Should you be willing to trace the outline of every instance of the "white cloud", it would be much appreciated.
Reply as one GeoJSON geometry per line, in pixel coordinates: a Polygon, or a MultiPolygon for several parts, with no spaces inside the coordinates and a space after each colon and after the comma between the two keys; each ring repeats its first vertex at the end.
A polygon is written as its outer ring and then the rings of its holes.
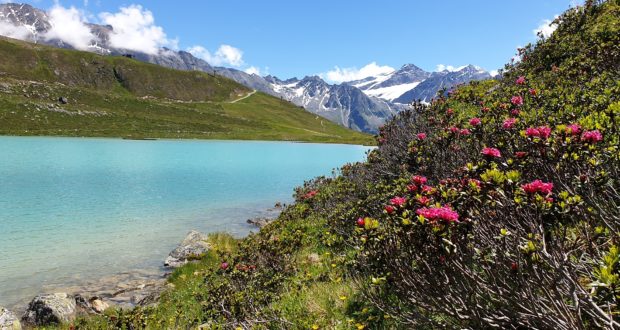
{"type": "Polygon", "coordinates": [[[497,70],[492,70],[488,73],[493,77],[494,77],[498,75],[499,73],[499,71],[497,70]]]}
{"type": "Polygon", "coordinates": [[[435,70],[435,71],[440,72],[446,70],[450,72],[453,72],[461,70],[466,67],[466,65],[462,66],[458,66],[458,67],[450,65],[438,64],[435,70]]]}
{"type": "Polygon", "coordinates": [[[389,66],[380,66],[375,62],[371,62],[360,69],[354,68],[342,68],[335,66],[333,70],[329,71],[321,76],[325,76],[328,81],[339,83],[361,79],[373,76],[389,73],[395,71],[395,69],[389,66]]]}
{"type": "Polygon", "coordinates": [[[110,42],[113,47],[142,52],[149,54],[156,54],[160,48],[165,46],[173,48],[177,47],[178,41],[174,40],[168,39],[162,27],[155,25],[155,20],[151,11],[145,9],[139,5],[131,5],[127,7],[121,7],[119,12],[115,13],[110,13],[106,12],[98,14],[103,24],[108,24],[113,27],[113,31],[110,36],[110,42]]]}
{"type": "Polygon", "coordinates": [[[0,35],[16,39],[26,40],[32,35],[30,31],[26,27],[20,26],[16,26],[11,23],[5,22],[0,22],[0,35]]]}
{"type": "MultiPolygon", "coordinates": [[[[542,21],[542,22],[537,28],[533,30],[534,35],[538,36],[540,35],[544,38],[548,38],[557,28],[557,24],[552,22],[554,21],[552,20],[546,19],[542,21]]],[[[559,17],[556,14],[555,18],[559,17]]]]}
{"type": "Polygon", "coordinates": [[[245,73],[259,75],[260,77],[261,73],[261,70],[258,68],[254,66],[251,66],[243,71],[245,71],[245,73]]]}
{"type": "Polygon", "coordinates": [[[96,38],[92,33],[90,29],[87,25],[83,13],[74,7],[65,8],[57,4],[48,12],[50,23],[52,27],[43,37],[48,40],[55,39],[61,40],[77,49],[86,50],[96,38]]]}
{"type": "Polygon", "coordinates": [[[229,65],[235,67],[239,67],[244,65],[243,56],[243,52],[239,49],[229,45],[221,45],[213,55],[205,48],[201,46],[192,46],[186,50],[195,56],[203,59],[212,65],[218,66],[225,65],[229,65]]]}

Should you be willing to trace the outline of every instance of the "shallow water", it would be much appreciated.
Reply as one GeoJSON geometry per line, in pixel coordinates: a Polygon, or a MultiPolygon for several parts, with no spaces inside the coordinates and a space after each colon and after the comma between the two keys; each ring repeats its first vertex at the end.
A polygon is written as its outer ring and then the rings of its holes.
{"type": "Polygon", "coordinates": [[[188,230],[195,229],[206,232],[226,231],[241,237],[253,229],[245,223],[248,218],[261,215],[277,201],[290,202],[294,187],[318,175],[327,175],[345,163],[363,160],[368,148],[360,146],[277,142],[167,140],[149,141],[135,141],[115,139],[32,137],[0,137],[0,305],[9,306],[24,302],[41,291],[81,284],[94,279],[132,270],[157,270],[167,254],[184,236],[188,230]]]}

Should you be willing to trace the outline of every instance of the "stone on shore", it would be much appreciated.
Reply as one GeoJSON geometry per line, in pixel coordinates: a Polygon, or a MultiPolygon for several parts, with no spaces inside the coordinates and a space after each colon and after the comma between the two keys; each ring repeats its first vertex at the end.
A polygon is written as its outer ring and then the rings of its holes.
{"type": "Polygon", "coordinates": [[[75,298],[65,293],[55,293],[53,294],[42,294],[35,297],[29,304],[28,308],[22,318],[22,321],[31,325],[40,326],[55,324],[72,321],[76,315],[76,305],[75,298]]]}
{"type": "Polygon", "coordinates": [[[17,316],[12,312],[3,307],[0,306],[0,330],[20,330],[22,329],[21,324],[17,316]]]}
{"type": "Polygon", "coordinates": [[[194,230],[191,230],[181,244],[171,252],[164,262],[164,266],[175,268],[182,266],[192,260],[198,259],[208,252],[210,246],[207,240],[207,235],[194,230]]]}
{"type": "Polygon", "coordinates": [[[255,217],[257,218],[248,219],[247,222],[248,224],[253,225],[259,228],[261,228],[265,226],[269,223],[274,220],[274,219],[263,217],[255,217]]]}

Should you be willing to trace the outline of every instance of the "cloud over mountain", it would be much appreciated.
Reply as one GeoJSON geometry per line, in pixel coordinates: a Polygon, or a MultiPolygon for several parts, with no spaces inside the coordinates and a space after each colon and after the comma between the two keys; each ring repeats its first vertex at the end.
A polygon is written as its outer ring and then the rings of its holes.
{"type": "Polygon", "coordinates": [[[354,67],[350,68],[342,68],[335,66],[333,70],[326,72],[324,75],[326,79],[332,82],[339,83],[357,80],[372,76],[389,73],[395,71],[395,69],[389,66],[379,66],[376,62],[372,62],[359,69],[354,67]]]}

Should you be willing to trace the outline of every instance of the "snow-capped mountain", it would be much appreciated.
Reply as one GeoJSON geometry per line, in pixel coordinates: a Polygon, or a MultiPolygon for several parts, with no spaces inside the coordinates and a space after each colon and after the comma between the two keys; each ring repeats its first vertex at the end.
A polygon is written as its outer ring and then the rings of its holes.
{"type": "Polygon", "coordinates": [[[469,65],[454,71],[450,71],[446,70],[438,72],[434,72],[426,79],[421,82],[414,88],[393,99],[393,102],[408,104],[415,100],[421,100],[424,102],[428,102],[435,97],[438,91],[442,89],[450,89],[455,86],[475,80],[482,80],[492,78],[491,74],[479,67],[473,65],[469,65]]]}
{"type": "Polygon", "coordinates": [[[356,87],[364,91],[367,95],[383,99],[391,102],[410,90],[414,88],[423,81],[428,78],[431,74],[412,64],[406,64],[398,70],[393,72],[365,78],[361,80],[348,82],[348,84],[356,87]]]}
{"type": "Polygon", "coordinates": [[[309,111],[347,127],[361,131],[370,132],[376,132],[378,128],[385,120],[404,108],[402,105],[395,105],[381,99],[370,97],[358,88],[348,84],[330,85],[318,76],[306,77],[300,80],[296,78],[281,80],[272,76],[268,76],[264,79],[271,84],[273,91],[287,100],[303,107],[309,111]]]}
{"type": "Polygon", "coordinates": [[[427,103],[436,96],[437,92],[443,88],[449,89],[459,84],[466,83],[473,80],[479,80],[491,78],[489,73],[478,67],[471,65],[465,66],[452,71],[445,70],[438,72],[429,73],[412,64],[406,64],[401,69],[388,73],[369,77],[347,83],[360,89],[370,96],[380,98],[393,103],[408,104],[415,100],[419,99],[427,103]]]}
{"type": "MultiPolygon", "coordinates": [[[[52,28],[49,15],[44,11],[27,4],[6,3],[0,5],[0,34],[10,37],[62,48],[73,48],[70,44],[58,39],[50,38],[46,35],[52,28]]],[[[110,45],[110,35],[113,30],[112,26],[106,25],[88,24],[92,32],[97,38],[88,46],[86,50],[105,55],[124,55],[129,54],[136,59],[176,69],[187,70],[199,70],[207,72],[213,72],[213,67],[203,60],[195,57],[190,53],[183,51],[176,51],[164,48],[160,49],[156,54],[150,54],[115,48],[110,45]]]]}

